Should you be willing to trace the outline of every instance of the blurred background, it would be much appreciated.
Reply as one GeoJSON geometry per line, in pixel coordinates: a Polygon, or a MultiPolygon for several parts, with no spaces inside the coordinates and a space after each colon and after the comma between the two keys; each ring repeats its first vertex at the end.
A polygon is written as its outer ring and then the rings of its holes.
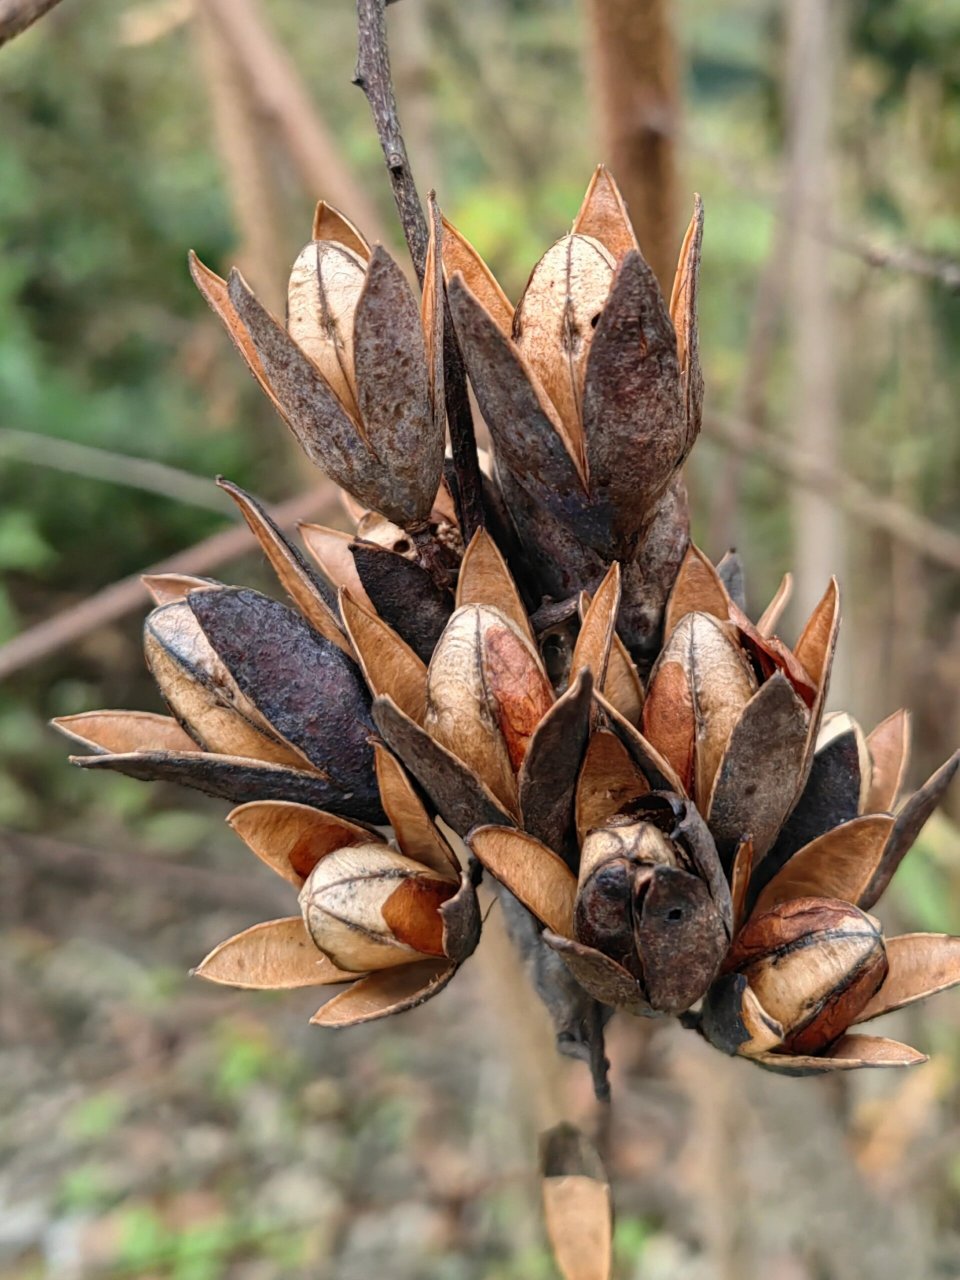
{"type": "MultiPolygon", "coordinates": [[[[225,807],[188,792],[72,770],[47,718],[108,705],[160,709],[140,655],[141,572],[174,556],[181,568],[274,589],[210,476],[221,472],[296,516],[338,522],[336,497],[310,474],[190,283],[187,248],[221,271],[238,262],[263,299],[277,309],[319,196],[343,208],[369,235],[400,247],[391,198],[364,97],[353,87],[354,13],[350,0],[69,0],[0,52],[0,1273],[4,1280],[148,1279],[545,1280],[555,1275],[542,1239],[535,1172],[536,1131],[563,1111],[593,1122],[585,1070],[555,1061],[536,1007],[526,1003],[495,930],[457,982],[428,1007],[390,1023],[336,1034],[309,1030],[310,993],[277,997],[204,988],[186,973],[216,941],[291,902],[223,826],[225,807]]],[[[846,607],[832,699],[871,725],[902,704],[915,711],[914,786],[960,739],[960,361],[960,3],[943,0],[404,0],[389,10],[394,71],[413,169],[516,297],[537,256],[569,225],[596,161],[608,160],[624,188],[645,251],[664,279],[670,277],[695,189],[707,205],[700,318],[708,419],[688,471],[697,540],[715,560],[730,545],[742,551],[755,614],[789,567],[799,582],[788,638],[832,571],[840,574],[846,607]]],[[[830,1082],[777,1080],[707,1050],[688,1032],[618,1022],[613,1035],[617,1280],[922,1280],[960,1275],[960,995],[890,1018],[891,1032],[932,1051],[932,1063],[909,1074],[864,1073],[830,1082]]],[[[883,916],[896,929],[960,931],[960,795],[956,788],[898,877],[883,916]]]]}

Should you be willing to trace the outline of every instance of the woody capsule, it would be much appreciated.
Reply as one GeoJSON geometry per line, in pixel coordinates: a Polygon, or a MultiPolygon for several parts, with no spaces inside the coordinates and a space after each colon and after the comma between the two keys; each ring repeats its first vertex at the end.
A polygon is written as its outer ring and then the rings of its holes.
{"type": "Polygon", "coordinates": [[[698,197],[683,247],[669,304],[640,250],[616,182],[601,165],[593,177],[571,231],[552,246],[536,265],[515,308],[475,250],[453,227],[446,223],[442,252],[452,314],[470,378],[494,444],[497,477],[508,515],[525,552],[525,569],[534,590],[560,598],[595,589],[613,560],[620,561],[624,580],[619,632],[632,650],[647,655],[657,641],[663,605],[688,542],[688,516],[680,469],[700,430],[703,386],[698,353],[696,298],[704,212],[698,197]]]}
{"type": "Polygon", "coordinates": [[[443,989],[478,943],[480,924],[474,887],[395,759],[378,746],[376,764],[383,807],[395,834],[396,848],[375,831],[305,805],[272,801],[247,803],[232,811],[227,821],[262,861],[299,891],[300,915],[261,923],[221,943],[197,966],[196,975],[217,983],[255,989],[287,989],[312,986],[346,986],[310,1019],[317,1026],[340,1027],[370,1021],[417,1006],[443,989]]]}

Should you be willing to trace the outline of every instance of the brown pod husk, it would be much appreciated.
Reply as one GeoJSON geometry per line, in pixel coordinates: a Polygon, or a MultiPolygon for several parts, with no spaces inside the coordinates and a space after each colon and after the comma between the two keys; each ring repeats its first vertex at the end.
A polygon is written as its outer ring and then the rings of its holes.
{"type": "Polygon", "coordinates": [[[595,1149],[574,1126],[564,1122],[542,1135],[540,1145],[542,1190],[547,1231],[558,1268],[565,1280],[609,1280],[613,1262],[612,1239],[612,1203],[609,1182],[601,1160],[595,1149]]]}
{"type": "Polygon", "coordinates": [[[805,898],[789,902],[752,918],[737,937],[725,964],[726,971],[743,975],[764,1012],[783,1027],[782,1047],[789,1053],[814,1054],[830,1045],[842,1035],[884,982],[888,967],[883,938],[877,921],[849,903],[828,899],[805,898]]]}
{"type": "Polygon", "coordinates": [[[391,550],[357,539],[349,547],[359,579],[374,609],[411,647],[424,662],[428,662],[453,610],[453,596],[438,587],[422,566],[391,550]]]}
{"type": "Polygon", "coordinates": [[[373,730],[368,695],[357,667],[340,649],[317,634],[291,610],[254,591],[232,588],[214,592],[195,592],[188,597],[188,603],[214,649],[243,693],[255,704],[282,738],[292,743],[339,787],[372,800],[376,797],[372,750],[368,739],[373,730]]]}

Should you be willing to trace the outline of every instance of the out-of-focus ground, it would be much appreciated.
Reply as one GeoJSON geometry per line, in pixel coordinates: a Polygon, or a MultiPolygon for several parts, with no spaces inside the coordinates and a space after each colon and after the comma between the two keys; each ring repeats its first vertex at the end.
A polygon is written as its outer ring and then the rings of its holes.
{"type": "MultiPolygon", "coordinates": [[[[0,686],[0,1276],[5,1280],[298,1280],[550,1280],[534,1174],[537,1131],[563,1107],[591,1129],[598,1124],[582,1067],[556,1062],[491,920],[480,952],[435,1002],[398,1020],[337,1034],[309,1029],[311,996],[233,993],[203,985],[187,972],[220,938],[295,905],[221,823],[226,807],[166,788],[72,771],[46,719],[100,706],[160,707],[142,666],[137,608],[45,656],[30,654],[0,686]]],[[[256,10],[303,83],[310,118],[263,92],[264,43],[249,66],[226,39],[212,1],[165,0],[65,4],[0,54],[0,646],[118,580],[227,527],[233,512],[195,479],[223,473],[272,501],[303,490],[311,479],[191,286],[184,265],[189,246],[221,271],[238,259],[260,294],[280,308],[285,271],[306,235],[315,198],[362,199],[396,243],[389,193],[362,96],[349,85],[355,48],[351,0],[261,0],[256,10]],[[314,162],[319,121],[343,170],[314,162]],[[129,458],[166,464],[147,493],[129,458]]],[[[953,541],[960,530],[956,262],[960,257],[960,16],[934,0],[857,0],[837,9],[830,68],[807,91],[831,97],[828,161],[805,180],[831,189],[830,222],[807,232],[825,299],[798,286],[796,209],[779,195],[798,175],[786,75],[796,37],[781,0],[697,0],[677,7],[683,104],[674,132],[682,204],[698,188],[708,208],[700,327],[710,410],[761,429],[768,447],[737,463],[710,422],[688,470],[698,540],[715,558],[733,541],[746,559],[751,610],[759,612],[783,572],[827,551],[845,589],[840,675],[833,695],[870,725],[905,702],[916,710],[917,746],[908,782],[916,786],[960,740],[960,582],[953,541]],[[809,379],[810,306],[829,326],[833,487],[830,524],[805,522],[790,448],[822,450],[822,420],[809,379]]],[[[779,1080],[708,1051],[690,1032],[618,1020],[610,1035],[615,1100],[605,1133],[617,1207],[617,1280],[936,1280],[960,1275],[960,994],[891,1019],[890,1032],[932,1053],[931,1064],[908,1073],[865,1073],[828,1082],[779,1080]]],[[[596,95],[587,76],[588,16],[572,0],[405,0],[389,10],[402,113],[417,176],[494,265],[514,299],[540,251],[567,227],[601,149],[596,95]]],[[[880,913],[891,930],[960,930],[960,796],[955,792],[902,870],[880,913]]],[[[222,576],[273,590],[256,557],[219,566],[222,576]]]]}
{"type": "MultiPolygon", "coordinates": [[[[334,1033],[308,1027],[317,995],[266,996],[207,987],[187,976],[188,967],[220,938],[263,917],[291,910],[288,895],[243,849],[225,845],[180,865],[139,853],[74,864],[61,846],[8,839],[0,863],[4,931],[0,951],[0,1275],[6,1280],[136,1277],[140,1280],[275,1280],[324,1276],[345,1280],[527,1280],[554,1275],[541,1239],[535,1158],[538,1118],[548,1116],[557,1075],[568,1111],[589,1126],[596,1121],[583,1066],[555,1066],[533,1008],[499,970],[508,957],[494,927],[479,955],[439,999],[391,1024],[334,1033]]],[[[687,1031],[623,1022],[612,1033],[614,1099],[607,1152],[617,1200],[617,1275],[624,1280],[709,1280],[730,1276],[801,1280],[954,1276],[960,1267],[955,1185],[959,1136],[950,1048],[910,1075],[868,1073],[834,1082],[782,1080],[720,1057],[687,1031]]],[[[901,1015],[891,1030],[935,1049],[954,1041],[960,1014],[955,1000],[932,1015],[901,1015]]]]}

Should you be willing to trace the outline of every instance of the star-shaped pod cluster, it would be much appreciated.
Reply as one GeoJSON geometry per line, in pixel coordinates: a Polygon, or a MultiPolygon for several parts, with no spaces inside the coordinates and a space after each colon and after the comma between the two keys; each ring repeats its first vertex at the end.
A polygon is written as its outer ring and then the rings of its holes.
{"type": "Polygon", "coordinates": [[[218,946],[197,968],[203,978],[252,988],[344,985],[313,1020],[334,1027],[400,1012],[443,990],[477,945],[481,929],[475,886],[486,869],[524,966],[553,1017],[561,1050],[590,1061],[598,1091],[605,1089],[604,1024],[614,1011],[682,1019],[723,1052],[792,1074],[920,1061],[917,1051],[849,1028],[960,981],[960,940],[925,934],[886,938],[872,910],[958,769],[957,755],[901,803],[910,726],[899,712],[866,735],[848,715],[824,714],[841,607],[833,581],[792,645],[776,634],[790,576],[758,620],[747,616],[737,558],[715,564],[690,542],[681,467],[699,432],[702,392],[695,307],[703,212],[697,201],[669,302],[644,261],[614,181],[598,169],[570,232],[543,255],[515,308],[469,243],[436,215],[419,303],[396,262],[325,204],[291,273],[286,324],[268,314],[236,271],[225,282],[193,259],[192,274],[256,377],[309,456],[340,485],[353,532],[303,525],[304,555],[249,493],[221,480],[259,541],[290,603],[251,590],[173,574],[148,580],[157,605],[145,622],[145,655],[170,715],[111,710],[64,718],[57,726],[89,749],[79,765],[187,784],[234,803],[229,822],[255,853],[299,890],[300,915],[259,924],[218,946]],[[444,460],[444,313],[448,311],[493,447],[483,460],[486,527],[464,539],[457,468],[444,460]]]}

